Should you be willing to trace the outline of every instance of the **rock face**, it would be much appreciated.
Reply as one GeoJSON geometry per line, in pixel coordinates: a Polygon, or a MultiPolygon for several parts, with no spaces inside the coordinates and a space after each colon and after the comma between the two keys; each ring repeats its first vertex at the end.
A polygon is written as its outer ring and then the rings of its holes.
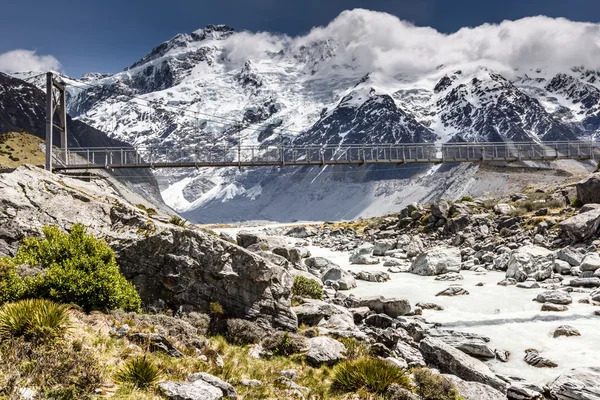
{"type": "Polygon", "coordinates": [[[590,175],[581,181],[576,184],[577,194],[577,199],[584,204],[588,204],[593,203],[600,204],[600,173],[595,173],[590,175]]]}
{"type": "Polygon", "coordinates": [[[590,238],[598,233],[600,226],[600,209],[595,209],[590,211],[576,215],[559,223],[559,228],[570,238],[577,241],[581,241],[590,238]]]}
{"type": "Polygon", "coordinates": [[[553,398],[559,400],[596,400],[600,399],[600,368],[595,367],[589,368],[576,368],[560,376],[548,385],[550,389],[550,393],[553,398]]]}
{"type": "Polygon", "coordinates": [[[460,272],[461,260],[460,250],[457,248],[440,246],[428,250],[417,257],[413,262],[411,268],[411,272],[415,274],[424,276],[439,275],[451,272],[460,272]]]}
{"type": "Polygon", "coordinates": [[[196,229],[178,227],[150,217],[140,209],[128,203],[126,198],[102,180],[85,182],[55,175],[34,167],[24,166],[11,173],[0,175],[0,254],[13,255],[20,240],[26,235],[38,235],[43,225],[56,225],[67,231],[74,222],[82,222],[93,235],[104,238],[115,251],[123,274],[134,283],[140,294],[144,307],[175,310],[206,311],[210,302],[219,302],[230,316],[258,320],[281,329],[292,330],[297,328],[297,320],[290,307],[292,276],[282,268],[235,245],[196,229]]]}
{"type": "Polygon", "coordinates": [[[434,366],[444,373],[449,373],[457,376],[466,381],[478,382],[490,386],[505,394],[508,386],[507,383],[497,378],[493,372],[483,363],[469,356],[457,349],[437,339],[431,338],[426,338],[420,342],[419,347],[427,363],[434,366]]]}
{"type": "Polygon", "coordinates": [[[511,253],[506,274],[506,278],[512,278],[519,282],[523,282],[530,277],[538,281],[544,280],[552,276],[553,268],[554,255],[551,251],[541,247],[530,245],[515,250],[511,253]]]}
{"type": "Polygon", "coordinates": [[[344,354],[346,352],[346,348],[343,344],[336,340],[325,336],[319,336],[308,340],[309,350],[305,356],[307,361],[313,365],[317,366],[324,365],[332,365],[346,358],[344,354]]]}

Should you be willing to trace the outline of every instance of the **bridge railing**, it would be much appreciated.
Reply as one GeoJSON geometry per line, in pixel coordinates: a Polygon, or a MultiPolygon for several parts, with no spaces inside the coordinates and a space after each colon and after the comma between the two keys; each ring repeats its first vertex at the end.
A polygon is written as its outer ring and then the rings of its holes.
{"type": "Polygon", "coordinates": [[[212,166],[260,166],[362,164],[388,164],[502,161],[573,159],[580,160],[600,158],[600,142],[578,142],[502,143],[388,144],[363,144],[308,146],[293,145],[271,146],[200,146],[184,148],[162,147],[114,148],[70,148],[66,157],[62,153],[59,158],[64,162],[56,168],[79,168],[160,167],[195,166],[199,167],[212,166]]]}

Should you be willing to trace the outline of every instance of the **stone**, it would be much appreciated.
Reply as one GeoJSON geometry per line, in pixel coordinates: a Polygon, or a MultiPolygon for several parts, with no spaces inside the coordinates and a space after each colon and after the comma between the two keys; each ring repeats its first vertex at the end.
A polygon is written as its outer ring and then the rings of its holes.
{"type": "Polygon", "coordinates": [[[497,214],[506,215],[510,214],[516,210],[514,206],[504,203],[500,203],[494,206],[494,210],[497,214]]]}
{"type": "Polygon", "coordinates": [[[454,296],[465,295],[469,295],[469,292],[465,289],[459,286],[452,286],[436,294],[436,296],[454,296]]]}
{"type": "Polygon", "coordinates": [[[583,254],[582,254],[576,249],[572,247],[566,247],[556,252],[556,259],[564,261],[568,263],[572,266],[579,266],[583,258],[583,254]]]}
{"type": "Polygon", "coordinates": [[[568,307],[564,305],[560,305],[549,303],[544,303],[541,308],[541,311],[548,312],[561,312],[568,311],[568,307]]]}
{"type": "Polygon", "coordinates": [[[559,228],[571,239],[577,241],[582,241],[592,237],[597,234],[600,227],[600,209],[595,209],[584,213],[576,215],[563,221],[558,224],[559,228]]]}
{"type": "Polygon", "coordinates": [[[579,287],[594,288],[600,287],[600,278],[598,277],[591,277],[589,278],[577,278],[573,279],[569,282],[569,286],[575,287],[579,287]]]}
{"type": "Polygon", "coordinates": [[[426,362],[418,348],[416,348],[400,340],[396,344],[394,347],[394,353],[396,353],[398,357],[404,360],[408,363],[409,368],[417,368],[426,366],[426,362]]]}
{"type": "Polygon", "coordinates": [[[394,321],[392,318],[385,314],[374,314],[366,317],[364,321],[366,325],[367,325],[383,329],[389,328],[393,325],[394,321]]]}
{"type": "Polygon", "coordinates": [[[576,184],[577,198],[581,203],[585,204],[596,203],[596,204],[600,203],[600,173],[594,173],[580,181],[576,184]]]}
{"type": "Polygon", "coordinates": [[[543,394],[542,395],[543,389],[541,388],[532,388],[536,386],[521,383],[520,381],[516,383],[512,383],[507,392],[507,397],[511,400],[544,400],[545,398],[543,394]]]}
{"type": "Polygon", "coordinates": [[[494,351],[496,359],[504,363],[508,362],[510,356],[510,352],[506,350],[496,349],[494,351]]]}
{"type": "Polygon", "coordinates": [[[414,394],[410,391],[404,388],[398,384],[391,384],[386,390],[385,394],[386,396],[385,398],[389,400],[421,400],[421,397],[414,394]]]}
{"type": "Polygon", "coordinates": [[[336,363],[345,359],[346,346],[340,342],[334,339],[324,336],[319,336],[308,340],[309,349],[305,356],[307,362],[315,366],[328,365],[333,365],[336,363]]]}
{"type": "Polygon", "coordinates": [[[600,399],[600,367],[580,367],[571,370],[561,375],[555,380],[548,384],[550,394],[554,399],[561,400],[596,400],[600,399]]]}
{"type": "Polygon", "coordinates": [[[439,275],[451,272],[459,273],[461,267],[461,256],[459,248],[438,246],[428,250],[417,257],[413,262],[411,268],[411,272],[415,274],[424,276],[439,275]]]}
{"type": "Polygon", "coordinates": [[[382,296],[375,296],[373,297],[367,297],[358,299],[357,307],[367,307],[376,313],[382,313],[394,318],[406,315],[411,312],[411,306],[408,300],[395,298],[386,298],[382,296]]]}
{"type": "Polygon", "coordinates": [[[381,271],[372,271],[374,272],[366,271],[361,271],[355,275],[355,279],[364,281],[373,282],[379,282],[379,283],[388,281],[391,279],[388,273],[381,271]]]}
{"type": "Polygon", "coordinates": [[[168,381],[159,384],[159,388],[164,396],[168,399],[173,400],[220,400],[223,398],[223,394],[222,390],[205,382],[202,379],[194,382],[176,382],[168,381]]]}
{"type": "Polygon", "coordinates": [[[540,286],[535,279],[531,278],[528,278],[525,282],[521,282],[517,283],[516,287],[520,288],[529,289],[538,289],[541,287],[540,286]]]}
{"type": "Polygon", "coordinates": [[[262,381],[255,379],[245,379],[245,378],[240,380],[240,384],[243,386],[248,387],[259,387],[263,385],[262,381]]]}
{"type": "Polygon", "coordinates": [[[502,286],[512,286],[517,284],[517,282],[515,279],[511,278],[507,278],[497,283],[497,285],[502,286]]]}
{"type": "Polygon", "coordinates": [[[366,243],[360,246],[350,255],[349,262],[352,264],[371,265],[379,263],[379,259],[372,256],[374,248],[374,245],[366,243]]]}
{"type": "Polygon", "coordinates": [[[337,265],[332,262],[328,259],[321,257],[309,257],[304,260],[305,265],[312,270],[323,271],[331,267],[336,266],[337,268],[337,265]]]}
{"type": "Polygon", "coordinates": [[[600,269],[600,254],[596,253],[591,253],[586,255],[583,259],[581,263],[580,268],[582,272],[586,272],[589,271],[594,272],[599,269],[600,269]]]}
{"type": "Polygon", "coordinates": [[[487,385],[498,390],[503,393],[506,393],[508,384],[499,378],[484,364],[480,361],[445,343],[441,340],[427,337],[420,342],[419,348],[426,362],[437,368],[443,373],[453,374],[466,381],[477,382],[487,385]]]}
{"type": "Polygon", "coordinates": [[[230,384],[215,376],[205,372],[198,372],[200,373],[195,373],[188,376],[188,382],[195,382],[201,380],[208,384],[220,389],[225,397],[232,399],[237,399],[237,394],[235,388],[230,384]]]}
{"type": "Polygon", "coordinates": [[[372,254],[375,256],[385,256],[387,251],[392,250],[396,248],[397,243],[395,240],[387,239],[386,240],[382,240],[376,241],[372,250],[372,254]]]}
{"type": "Polygon", "coordinates": [[[311,326],[316,326],[324,319],[328,319],[334,315],[339,314],[346,315],[349,319],[353,319],[351,312],[344,307],[334,304],[319,300],[305,299],[303,305],[291,308],[297,315],[299,323],[311,326]]]}
{"type": "Polygon", "coordinates": [[[458,349],[471,356],[483,359],[492,359],[496,357],[495,352],[486,345],[491,340],[487,337],[475,334],[456,331],[443,329],[432,329],[426,334],[430,337],[438,339],[451,346],[458,349]]]}
{"type": "Polygon", "coordinates": [[[554,265],[554,272],[559,274],[566,275],[570,274],[571,269],[571,265],[567,262],[562,260],[556,259],[555,258],[554,265]]]}
{"type": "Polygon", "coordinates": [[[422,308],[420,309],[429,310],[443,311],[444,309],[444,307],[440,305],[438,305],[434,303],[417,303],[416,306],[422,308]]]}
{"type": "Polygon", "coordinates": [[[137,343],[139,345],[149,345],[151,351],[158,351],[168,355],[171,357],[180,358],[185,357],[167,338],[160,334],[154,333],[135,332],[128,335],[128,339],[133,342],[137,343]]]}
{"type": "Polygon", "coordinates": [[[574,336],[581,336],[581,333],[575,328],[569,325],[563,325],[559,327],[554,331],[553,336],[555,338],[563,336],[569,337],[574,336]]]}
{"type": "Polygon", "coordinates": [[[444,219],[448,219],[450,209],[450,205],[448,201],[441,199],[437,199],[431,206],[431,213],[434,217],[444,219]]]}
{"type": "Polygon", "coordinates": [[[567,292],[560,290],[551,290],[538,294],[535,300],[541,303],[549,303],[563,305],[567,305],[572,303],[572,298],[567,292]]]}
{"type": "Polygon", "coordinates": [[[463,280],[464,276],[459,273],[453,272],[449,273],[448,273],[436,276],[435,280],[440,281],[454,281],[463,280]]]}
{"type": "Polygon", "coordinates": [[[297,238],[305,238],[315,236],[318,232],[317,228],[301,225],[303,226],[296,226],[288,230],[284,235],[292,237],[297,238]]]}
{"type": "Polygon", "coordinates": [[[348,309],[350,310],[348,311],[352,312],[354,321],[355,323],[359,323],[363,321],[366,317],[372,313],[372,311],[367,307],[359,307],[355,308],[348,309]]]}
{"type": "Polygon", "coordinates": [[[538,351],[534,350],[527,350],[524,359],[526,363],[537,368],[554,368],[558,366],[557,364],[552,361],[541,356],[538,351]]]}
{"type": "Polygon", "coordinates": [[[339,286],[339,290],[349,290],[354,288],[357,286],[356,281],[352,274],[348,272],[343,270],[339,267],[331,267],[324,272],[321,276],[321,280],[327,284],[328,281],[334,282],[339,286]]]}
{"type": "Polygon", "coordinates": [[[275,254],[283,257],[290,262],[294,264],[299,264],[302,258],[300,250],[293,247],[276,247],[271,250],[275,254]]]}
{"type": "Polygon", "coordinates": [[[453,383],[457,390],[459,395],[465,400],[506,400],[507,398],[505,394],[487,385],[477,382],[472,382],[466,381],[454,375],[443,374],[443,376],[448,380],[453,383]]]}
{"type": "Polygon", "coordinates": [[[551,277],[553,270],[554,260],[554,256],[553,252],[539,246],[527,245],[511,252],[506,273],[506,278],[512,278],[519,282],[525,282],[529,277],[533,278],[537,281],[541,281],[551,277]]]}
{"type": "Polygon", "coordinates": [[[297,378],[298,374],[298,370],[294,369],[288,369],[284,370],[281,370],[280,373],[281,376],[289,380],[293,381],[297,378]]]}

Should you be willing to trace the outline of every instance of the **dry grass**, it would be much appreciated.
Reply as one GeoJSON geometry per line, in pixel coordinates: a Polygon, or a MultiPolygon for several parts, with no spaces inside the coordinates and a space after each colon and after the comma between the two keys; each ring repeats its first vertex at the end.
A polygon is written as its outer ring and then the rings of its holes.
{"type": "Polygon", "coordinates": [[[24,164],[30,164],[42,167],[45,163],[45,156],[41,146],[45,145],[43,140],[33,135],[26,133],[7,133],[5,134],[0,134],[0,167],[14,168],[24,164]]]}

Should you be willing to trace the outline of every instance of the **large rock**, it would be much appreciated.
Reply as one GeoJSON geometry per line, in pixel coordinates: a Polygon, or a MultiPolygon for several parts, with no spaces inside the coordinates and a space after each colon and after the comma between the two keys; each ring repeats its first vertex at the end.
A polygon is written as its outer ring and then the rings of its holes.
{"type": "Polygon", "coordinates": [[[506,400],[507,398],[505,394],[487,385],[477,382],[470,382],[453,375],[443,374],[444,377],[454,384],[460,396],[465,400],[506,400]]]}
{"type": "Polygon", "coordinates": [[[382,313],[394,318],[406,315],[411,312],[411,306],[408,300],[395,298],[386,298],[382,296],[375,296],[373,297],[366,297],[357,299],[355,307],[367,307],[376,313],[382,313]]]}
{"type": "Polygon", "coordinates": [[[355,276],[356,279],[359,280],[371,282],[386,282],[391,279],[389,274],[385,272],[381,271],[359,271],[355,276]]]}
{"type": "Polygon", "coordinates": [[[580,367],[565,373],[552,382],[548,384],[552,398],[559,400],[600,400],[600,367],[592,367],[586,368],[580,367]]]}
{"type": "Polygon", "coordinates": [[[597,234],[600,228],[600,209],[595,209],[590,211],[576,215],[559,223],[559,228],[570,238],[577,241],[582,241],[592,237],[597,234]]]}
{"type": "Polygon", "coordinates": [[[575,328],[569,325],[564,325],[560,326],[554,331],[553,336],[555,338],[563,336],[568,337],[577,336],[581,336],[581,333],[575,328]]]}
{"type": "Polygon", "coordinates": [[[220,303],[229,316],[258,320],[282,329],[293,330],[297,328],[296,316],[291,310],[290,302],[293,279],[285,270],[252,253],[193,227],[183,228],[169,223],[151,217],[127,200],[142,202],[130,194],[124,195],[128,189],[102,179],[86,182],[52,174],[37,168],[24,166],[11,173],[0,175],[0,254],[13,254],[23,235],[39,235],[42,225],[56,225],[66,231],[76,222],[82,222],[91,234],[102,238],[115,250],[122,272],[138,289],[145,308],[153,307],[160,310],[207,311],[211,301],[220,303]],[[10,208],[19,210],[14,216],[6,214],[10,208]]]}
{"type": "Polygon", "coordinates": [[[553,291],[548,291],[541,293],[536,297],[536,301],[543,303],[549,303],[563,305],[567,305],[572,303],[572,298],[567,292],[560,290],[551,290],[553,291]]]}
{"type": "Polygon", "coordinates": [[[451,272],[460,272],[461,260],[460,250],[457,248],[440,246],[428,250],[417,257],[413,262],[411,268],[412,273],[424,276],[439,275],[451,272]]]}
{"type": "Polygon", "coordinates": [[[449,330],[437,329],[432,329],[426,334],[430,337],[440,340],[449,345],[460,350],[469,355],[477,358],[488,359],[492,359],[496,357],[495,352],[486,345],[491,340],[487,337],[475,334],[449,330]]]}
{"type": "Polygon", "coordinates": [[[334,315],[338,314],[347,316],[353,322],[353,313],[344,307],[318,300],[305,299],[303,304],[292,309],[296,314],[298,318],[298,322],[301,324],[305,324],[309,326],[317,326],[323,319],[327,320],[334,315]]]}
{"type": "Polygon", "coordinates": [[[600,254],[596,253],[590,253],[585,256],[582,261],[580,267],[581,271],[584,272],[589,271],[594,272],[599,269],[600,269],[600,254]]]}
{"type": "Polygon", "coordinates": [[[205,372],[198,372],[200,373],[195,373],[188,376],[188,381],[195,382],[200,380],[206,383],[218,388],[222,391],[224,396],[231,399],[237,399],[237,394],[235,388],[230,384],[215,376],[205,372]]]}
{"type": "Polygon", "coordinates": [[[375,246],[371,244],[364,244],[356,249],[349,258],[349,262],[352,264],[367,265],[379,264],[379,259],[372,256],[375,246]]]}
{"type": "Polygon", "coordinates": [[[580,265],[584,255],[580,253],[577,248],[570,247],[566,247],[561,249],[556,252],[556,258],[566,262],[570,265],[575,267],[580,265]]]}
{"type": "Polygon", "coordinates": [[[308,340],[309,350],[305,356],[307,361],[311,364],[315,366],[328,365],[332,365],[346,358],[345,356],[346,348],[344,344],[334,339],[324,336],[319,336],[308,340]]]}
{"type": "Polygon", "coordinates": [[[300,250],[296,248],[292,247],[276,247],[271,250],[275,254],[285,258],[285,259],[294,264],[299,264],[302,258],[300,250]]]}
{"type": "Polygon", "coordinates": [[[340,290],[349,290],[354,288],[357,286],[356,281],[352,274],[348,272],[343,270],[339,267],[331,267],[322,274],[321,279],[326,285],[330,281],[337,284],[340,290]]]}
{"type": "Polygon", "coordinates": [[[515,250],[511,254],[508,262],[508,266],[506,274],[506,278],[512,278],[519,282],[523,282],[530,277],[538,281],[542,281],[552,276],[554,261],[554,255],[552,251],[538,246],[528,245],[515,250]]]}
{"type": "Polygon", "coordinates": [[[584,204],[595,203],[600,203],[600,173],[595,173],[590,175],[576,184],[577,194],[577,199],[584,204]]]}
{"type": "Polygon", "coordinates": [[[173,382],[169,381],[161,383],[159,387],[163,395],[170,400],[220,400],[223,398],[223,394],[222,390],[201,380],[198,380],[194,382],[173,382]]]}
{"type": "Polygon", "coordinates": [[[323,271],[331,267],[337,267],[338,265],[333,263],[333,262],[326,258],[320,257],[309,257],[304,260],[305,265],[312,270],[321,271],[323,271]]]}
{"type": "Polygon", "coordinates": [[[442,219],[448,219],[450,207],[450,205],[448,201],[441,199],[439,199],[434,202],[431,206],[431,212],[434,217],[442,219]]]}
{"type": "Polygon", "coordinates": [[[466,381],[478,382],[493,387],[505,394],[508,386],[507,383],[500,379],[484,364],[480,361],[471,357],[438,339],[428,337],[421,341],[419,347],[427,363],[439,369],[441,372],[455,375],[466,381]]]}
{"type": "Polygon", "coordinates": [[[387,239],[383,240],[376,241],[373,248],[373,255],[376,256],[385,256],[387,251],[392,250],[396,248],[397,242],[398,241],[390,239],[387,239]]]}
{"type": "Polygon", "coordinates": [[[315,236],[318,232],[316,228],[307,226],[297,226],[292,228],[285,233],[286,236],[288,236],[296,238],[305,238],[315,236]]]}

